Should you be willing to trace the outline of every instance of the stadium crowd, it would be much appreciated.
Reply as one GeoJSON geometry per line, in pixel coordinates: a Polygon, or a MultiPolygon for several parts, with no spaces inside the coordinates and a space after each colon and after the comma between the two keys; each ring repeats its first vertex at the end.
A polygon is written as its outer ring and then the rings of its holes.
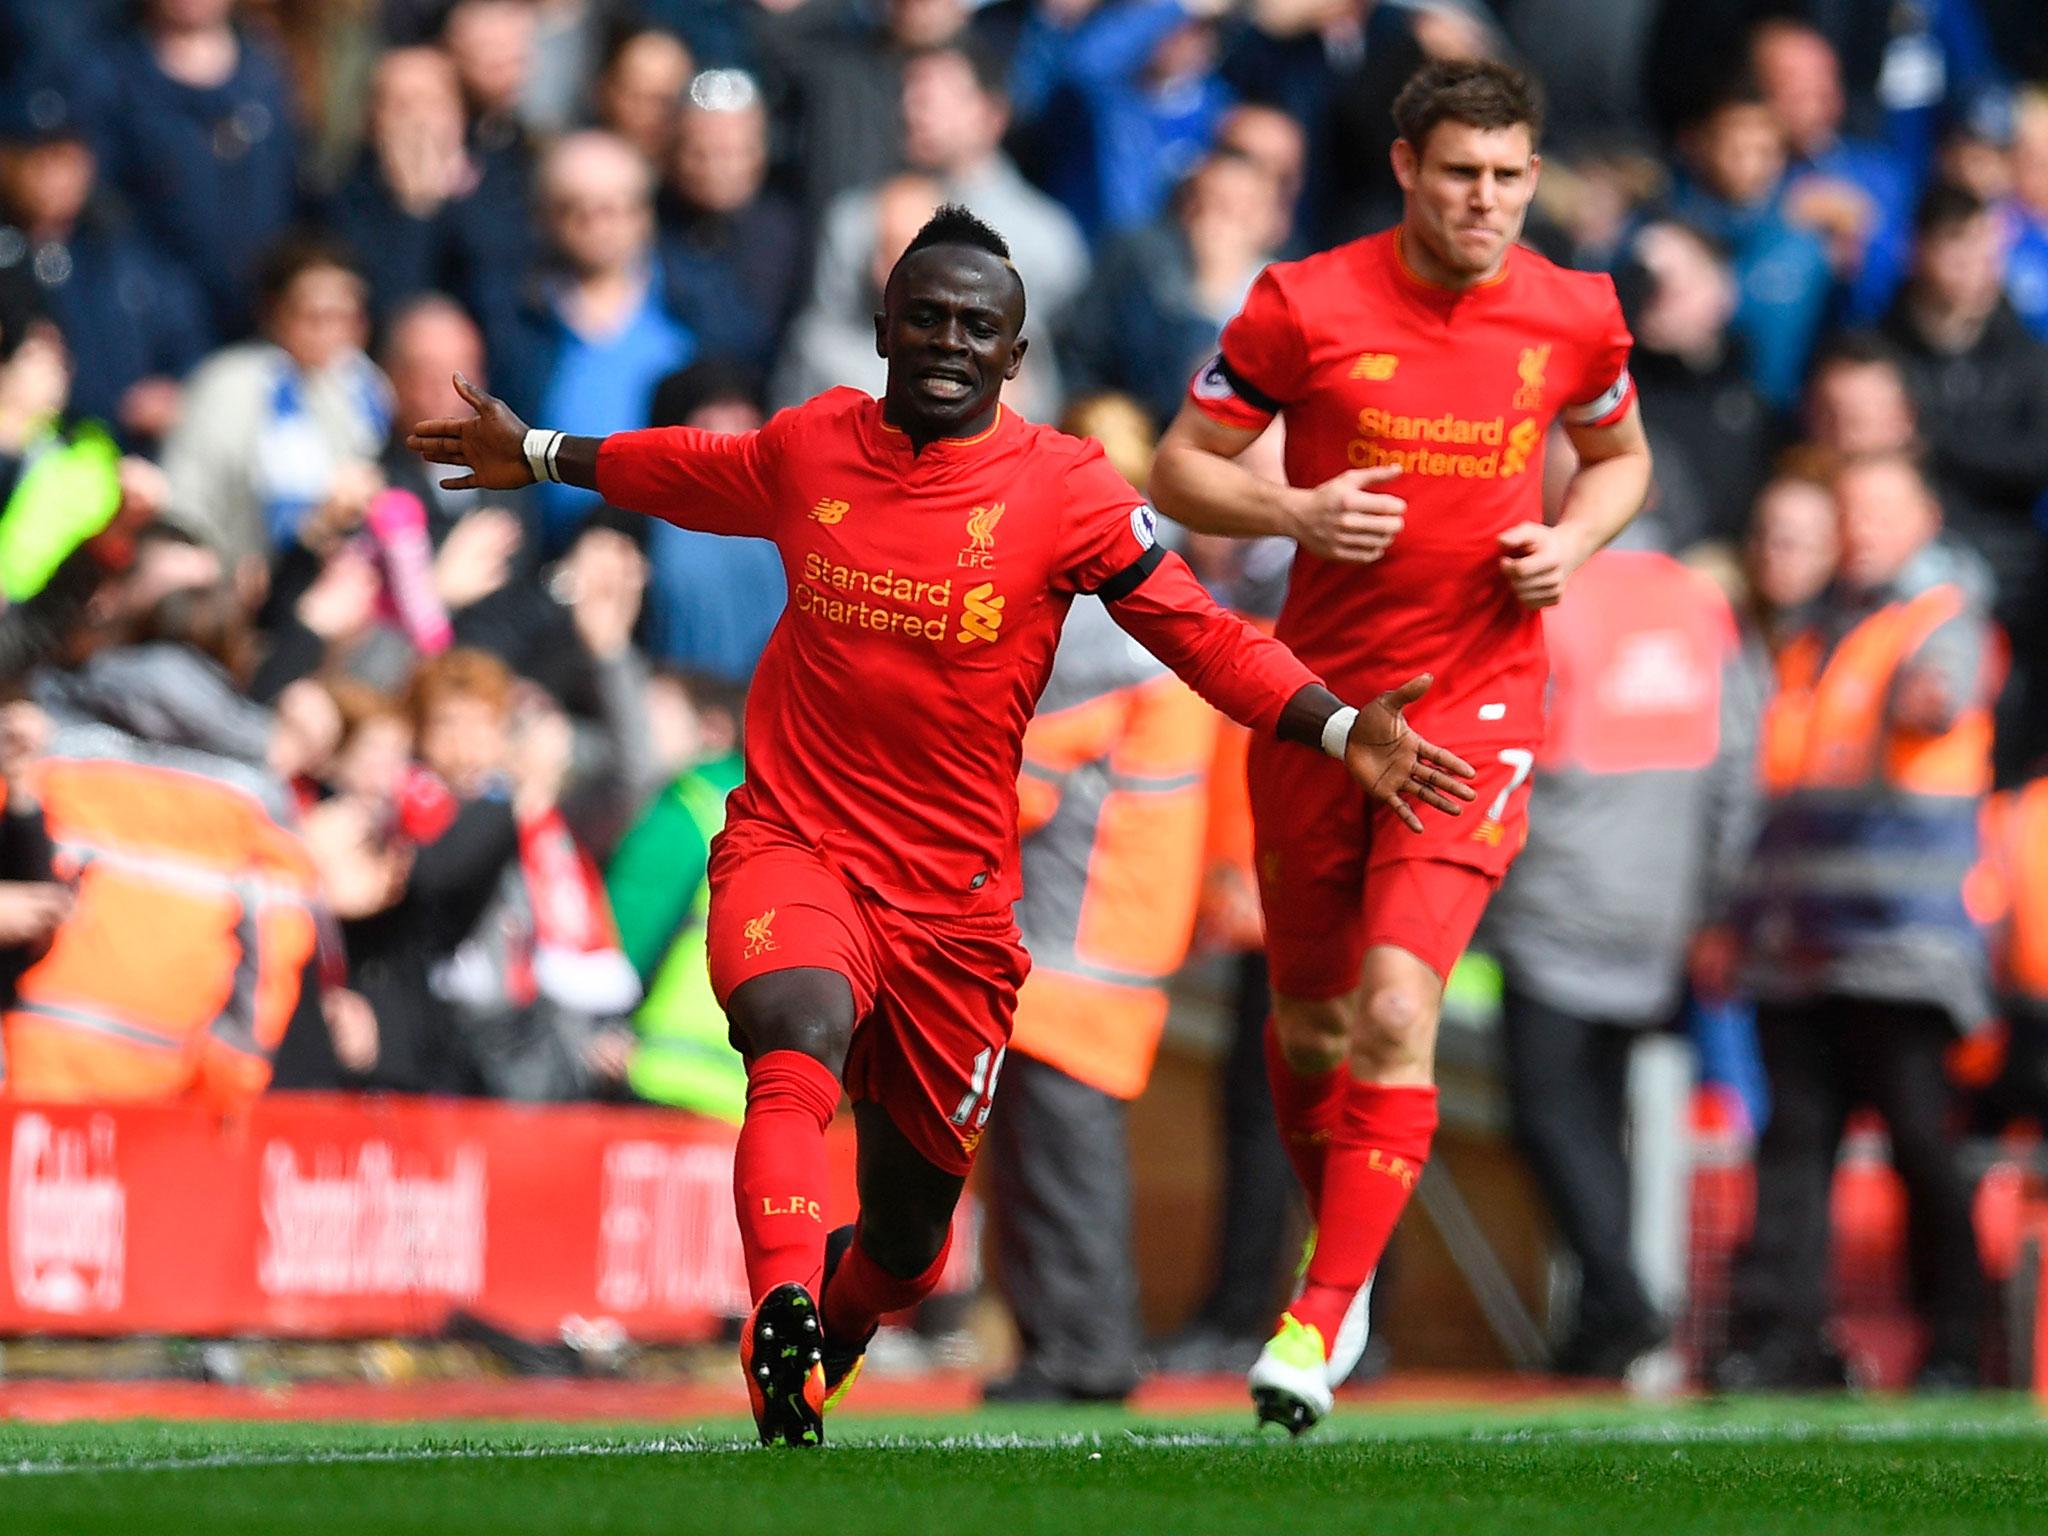
{"type": "MultiPolygon", "coordinates": [[[[1481,935],[1504,974],[1504,1059],[1518,1138],[1586,1278],[1561,1367],[1613,1376],[1664,1334],[1629,1265],[1622,1084],[1633,1039],[1693,1016],[1707,1074],[1746,1089],[1764,1214],[1737,1276],[1736,1385],[1840,1381],[1824,1332],[1828,1173],[1852,1110],[1879,1110],[1909,1189],[1930,1385],[1976,1380],[1984,1302],[1950,1097],[1961,1040],[1980,1123],[2048,1111],[2048,666],[2039,584],[2048,493],[2048,39],[2031,0],[819,0],[0,0],[0,826],[1,1092],[26,1099],[239,1103],[270,1086],[657,1102],[736,1121],[746,1083],[704,976],[704,866],[741,761],[746,679],[786,599],[773,549],[629,517],[566,485],[453,493],[402,445],[411,422],[459,413],[458,371],[544,425],[583,434],[676,423],[738,433],[827,386],[880,387],[872,318],[887,270],[936,205],[962,201],[1005,233],[1029,290],[1033,347],[1007,401],[1096,438],[1141,487],[1154,440],[1262,267],[1393,223],[1391,99],[1425,58],[1494,53],[1535,70],[1551,103],[1531,243],[1558,262],[1615,274],[1658,470],[1652,506],[1552,617],[1558,677],[1530,844],[1481,935]]],[[[997,1228],[1028,1351],[1022,1391],[1120,1396],[1136,1373],[1122,1106],[1143,1090],[1166,1014],[1164,984],[1194,946],[1233,957],[1239,1020],[1224,1062],[1229,1184],[1214,1294],[1164,1360],[1229,1362],[1266,1327],[1289,1184],[1263,1100],[1264,981],[1242,801],[1243,740],[1079,611],[1025,765],[1026,930],[1039,957],[995,1125],[997,1228]]],[[[1288,550],[1189,538],[1197,573],[1248,614],[1275,611],[1288,550]]]]}

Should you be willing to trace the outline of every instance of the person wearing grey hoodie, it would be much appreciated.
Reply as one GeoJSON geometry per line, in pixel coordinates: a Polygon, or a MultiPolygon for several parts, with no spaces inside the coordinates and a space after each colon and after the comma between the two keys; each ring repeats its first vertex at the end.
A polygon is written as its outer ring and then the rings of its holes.
{"type": "Polygon", "coordinates": [[[1552,669],[1548,743],[1535,764],[1529,841],[1491,904],[1477,945],[1500,961],[1504,980],[1503,1046],[1513,1131],[1583,1279],[1576,1323],[1552,1361],[1565,1374],[1617,1379],[1664,1334],[1632,1259],[1629,1164],[1625,1149],[1627,1068],[1637,1040],[1674,1020],[1682,1000],[1689,947],[1700,927],[1718,919],[1753,838],[1758,800],[1756,753],[1761,680],[1744,656],[1728,601],[1709,579],[1650,547],[1647,519],[1589,562],[1545,622],[1552,669]]]}

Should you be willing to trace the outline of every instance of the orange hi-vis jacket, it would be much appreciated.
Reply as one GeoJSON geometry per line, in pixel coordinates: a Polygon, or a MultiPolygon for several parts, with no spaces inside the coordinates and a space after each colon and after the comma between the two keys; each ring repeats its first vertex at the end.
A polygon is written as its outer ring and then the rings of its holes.
{"type": "Polygon", "coordinates": [[[1148,1078],[1168,1013],[1164,982],[1183,962],[1191,939],[1203,868],[1207,773],[1214,749],[1217,717],[1194,693],[1131,643],[1094,605],[1077,605],[1067,627],[1047,691],[1025,737],[1020,793],[1024,889],[1016,913],[1034,968],[1020,992],[1012,1041],[1016,1049],[1116,1098],[1136,1098],[1148,1078]]]}
{"type": "Polygon", "coordinates": [[[2048,1014],[2048,776],[1987,799],[1981,820],[1982,860],[1969,885],[1972,914],[1989,929],[1995,985],[2006,1005],[2048,1014]]]}
{"type": "Polygon", "coordinates": [[[1977,819],[1991,780],[1992,723],[1988,703],[1989,629],[1961,587],[1937,581],[1899,595],[1840,632],[1819,625],[1796,636],[1779,657],[1778,691],[1764,718],[1763,766],[1769,813],[1744,885],[1748,979],[1766,1001],[1834,993],[1937,1005],[1967,1030],[1989,1017],[1982,939],[1964,902],[1963,888],[1977,859],[1977,819]],[[1977,661],[1977,674],[1945,730],[1913,731],[1894,719],[1893,698],[1902,678],[1924,661],[1937,634],[1977,661]]]}
{"type": "Polygon", "coordinates": [[[43,956],[25,972],[0,1028],[7,1096],[35,1101],[197,1102],[225,1112],[245,1103],[268,1086],[272,1056],[298,1001],[302,972],[316,945],[314,873],[306,851],[250,790],[205,769],[214,760],[148,747],[104,729],[90,729],[94,751],[124,751],[125,756],[64,756],[65,735],[37,771],[37,784],[59,872],[75,880],[76,903],[43,956]]]}

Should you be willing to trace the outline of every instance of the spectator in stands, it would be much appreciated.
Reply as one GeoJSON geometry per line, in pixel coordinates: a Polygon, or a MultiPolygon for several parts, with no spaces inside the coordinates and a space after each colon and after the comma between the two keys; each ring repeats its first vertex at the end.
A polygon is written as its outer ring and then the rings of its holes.
{"type": "MultiPolygon", "coordinates": [[[[223,583],[167,591],[142,617],[129,643],[100,651],[75,670],[42,674],[36,696],[55,718],[68,722],[97,722],[153,745],[197,753],[270,776],[285,785],[323,765],[334,747],[340,723],[317,684],[295,682],[278,697],[275,709],[248,696],[256,664],[256,638],[239,601],[223,583]]],[[[283,800],[271,794],[272,808],[282,810],[283,800]]]]}
{"type": "Polygon", "coordinates": [[[1176,0],[1133,0],[1108,6],[1049,6],[1036,9],[1024,27],[1012,81],[1022,116],[1042,122],[1049,187],[1092,239],[1142,228],[1163,214],[1168,196],[1206,151],[1231,94],[1218,76],[1217,23],[1176,0]]]}
{"type": "MultiPolygon", "coordinates": [[[[903,166],[902,78],[905,61],[918,52],[958,42],[967,30],[971,7],[966,0],[884,0],[877,21],[851,7],[816,4],[757,4],[754,31],[770,76],[771,96],[787,105],[781,114],[793,122],[790,167],[806,210],[815,217],[839,194],[873,185],[903,166]]],[[[976,209],[1001,227],[993,214],[976,209]]]]}
{"type": "Polygon", "coordinates": [[[165,445],[164,463],[171,480],[172,516],[210,540],[232,566],[250,555],[267,561],[272,549],[293,539],[301,523],[336,498],[364,501],[390,425],[389,385],[362,351],[368,331],[362,280],[337,249],[319,242],[293,240],[266,256],[259,289],[264,337],[217,352],[188,381],[184,411],[165,445]]]}
{"type": "Polygon", "coordinates": [[[1630,322],[1638,343],[1630,365],[1641,390],[1658,466],[1658,516],[1669,548],[1682,549],[1703,538],[1734,543],[1751,499],[1764,476],[1768,421],[1764,404],[1748,377],[1741,339],[1731,330],[1740,296],[1726,251],[1704,232],[1674,220],[1646,224],[1631,241],[1630,322]]]}
{"type": "Polygon", "coordinates": [[[1100,603],[1082,603],[1069,615],[1040,707],[1027,732],[1020,792],[1025,890],[1016,915],[1034,965],[1022,989],[1008,1055],[1002,1059],[1002,1112],[991,1122],[991,1201],[1001,1285],[1018,1327],[1022,1352],[1014,1375],[984,1389],[990,1402],[1121,1400],[1138,1384],[1138,1323],[1125,1107],[1145,1086],[1166,1020],[1165,982],[1185,959],[1200,891],[1206,771],[1215,747],[1214,714],[1152,657],[1132,648],[1100,603]]]}
{"type": "Polygon", "coordinates": [[[1311,245],[1320,248],[1388,227],[1400,218],[1401,194],[1389,163],[1394,137],[1391,104],[1412,74],[1431,57],[1483,51],[1486,38],[1466,22],[1417,7],[1383,4],[1376,0],[1314,0],[1302,5],[1257,9],[1232,29],[1225,49],[1223,76],[1242,98],[1272,104],[1306,126],[1309,138],[1308,223],[1311,245]]]}
{"type": "Polygon", "coordinates": [[[658,176],[669,164],[674,153],[680,104],[696,68],[689,50],[675,34],[656,27],[623,33],[612,49],[595,85],[596,122],[636,148],[658,176]]]}
{"type": "Polygon", "coordinates": [[[1761,92],[1786,139],[1789,155],[1779,206],[1790,223],[1818,234],[1826,242],[1837,279],[1848,286],[1841,316],[1851,325],[1868,325],[1881,317],[1904,278],[1911,242],[1911,222],[1915,177],[1892,149],[1881,142],[1844,136],[1843,126],[1847,108],[1839,58],[1821,31],[1797,20],[1776,19],[1760,24],[1750,40],[1750,61],[1761,92]]]}
{"type": "Polygon", "coordinates": [[[542,692],[515,693],[501,736],[518,825],[517,853],[467,937],[429,973],[435,998],[448,1009],[484,1094],[531,1103],[608,1096],[623,1082],[633,1038],[624,1017],[640,1000],[640,983],[619,945],[598,868],[571,833],[560,808],[572,767],[573,731],[567,716],[542,692]]]}
{"type": "Polygon", "coordinates": [[[1778,693],[1766,716],[1763,753],[1767,817],[1737,905],[1745,986],[1759,1001],[1759,1029],[1773,1108],[1757,1151],[1757,1223],[1735,1277],[1734,1353],[1718,1373],[1729,1388],[1839,1386],[1843,1367],[1825,1339],[1830,1186],[1846,1115],[1859,1104],[1875,1108],[1886,1120],[1894,1162],[1908,1187],[1915,1290],[1933,1337],[1919,1380],[1927,1386],[1973,1386],[1979,1378],[1982,1287],[1967,1188],[1949,1142],[1944,1054],[1958,1034],[1976,1030],[1989,1015],[1982,939],[1964,905],[1963,885],[1977,854],[1977,814],[1991,778],[1986,619],[1937,538],[1942,510],[1911,458],[1894,451],[1849,460],[1834,478],[1842,544],[1839,576],[1804,630],[1778,656],[1778,693]]]}
{"type": "MultiPolygon", "coordinates": [[[[715,536],[657,521],[646,529],[654,601],[649,619],[652,653],[675,666],[742,686],[750,676],[787,600],[781,558],[768,541],[715,536]]],[[[663,381],[656,391],[652,424],[685,426],[723,434],[757,430],[766,419],[757,380],[731,365],[709,361],[693,365],[663,381]]]]}
{"type": "Polygon", "coordinates": [[[459,76],[447,54],[434,47],[394,49],[380,57],[371,83],[367,140],[355,165],[328,205],[327,224],[364,266],[375,319],[381,324],[413,297],[433,289],[476,296],[491,293],[498,266],[518,260],[523,243],[524,209],[510,209],[484,194],[484,166],[469,144],[459,76]]]}
{"type": "Polygon", "coordinates": [[[802,281],[805,238],[801,214],[783,194],[766,186],[770,124],[754,79],[736,70],[703,72],[690,85],[678,124],[675,151],[661,205],[664,262],[681,289],[724,295],[722,302],[699,306],[700,338],[708,355],[739,361],[765,374],[769,370],[802,281]]]}
{"type": "Polygon", "coordinates": [[[1848,332],[1823,346],[1811,371],[1805,404],[1806,426],[1814,447],[1840,459],[1876,452],[1911,450],[1917,442],[1919,429],[1916,411],[1898,354],[1886,341],[1868,333],[1848,332]]]}
{"type": "MultiPolygon", "coordinates": [[[[510,510],[536,548],[538,540],[538,505],[532,491],[500,492],[442,488],[445,478],[404,448],[404,436],[412,424],[454,408],[453,376],[459,374],[482,386],[489,377],[481,332],[467,310],[443,295],[427,293],[400,307],[390,319],[378,359],[392,387],[392,431],[378,464],[387,484],[412,492],[426,505],[432,540],[438,549],[464,517],[489,506],[510,510]]],[[[533,575],[530,560],[520,568],[523,575],[533,575]]]]}
{"type": "Polygon", "coordinates": [[[1639,533],[1600,553],[1576,574],[1563,603],[1544,614],[1551,673],[1549,736],[1533,777],[1544,812],[1531,825],[1529,841],[1488,908],[1479,947],[1500,961],[1504,984],[1501,1037],[1514,1133],[1581,1277],[1576,1317],[1551,1363],[1562,1374],[1615,1379],[1663,1339],[1666,1326],[1636,1270],[1631,1239],[1627,1073],[1637,1040],[1678,1018],[1693,936],[1706,924],[1719,924],[1755,834],[1758,679],[1744,662],[1730,605],[1710,580],[1658,551],[1639,533]]]}
{"type": "MultiPolygon", "coordinates": [[[[613,135],[593,130],[572,134],[549,150],[538,179],[550,262],[542,281],[513,312],[487,323],[491,358],[500,393],[530,418],[566,422],[562,430],[598,435],[646,425],[653,387],[661,378],[689,361],[698,349],[694,333],[678,312],[684,296],[671,292],[655,256],[652,181],[647,167],[633,148],[613,135]]],[[[577,527],[599,504],[594,494],[563,485],[542,486],[543,537],[550,552],[567,547],[577,527]]]]}
{"type": "Polygon", "coordinates": [[[440,40],[456,65],[471,118],[471,131],[477,151],[485,155],[505,154],[522,158],[530,156],[525,130],[519,119],[519,103],[534,69],[536,9],[528,0],[459,0],[446,11],[440,40]]]}
{"type": "Polygon", "coordinates": [[[2015,110],[2011,197],[2001,208],[2010,248],[2007,260],[2007,295],[2034,335],[2048,341],[2048,89],[2036,89],[2022,94],[2015,110]]]}
{"type": "Polygon", "coordinates": [[[30,81],[0,109],[0,269],[17,268],[35,283],[70,348],[74,371],[71,407],[77,414],[109,423],[133,446],[153,446],[177,416],[180,379],[206,349],[213,326],[204,298],[185,270],[160,258],[147,243],[116,221],[96,198],[97,161],[73,96],[52,83],[30,81]]]}
{"type": "Polygon", "coordinates": [[[1684,170],[1673,192],[1672,213],[1709,233],[1731,252],[1740,293],[1734,327],[1744,340],[1751,379],[1770,405],[1783,410],[1793,402],[1827,310],[1832,282],[1825,246],[1817,236],[1786,221],[1774,199],[1788,162],[1783,134],[1771,110],[1756,87],[1745,83],[1729,88],[1680,138],[1684,170]]]}
{"type": "Polygon", "coordinates": [[[1261,167],[1274,181],[1286,211],[1288,225],[1287,254],[1296,254],[1306,177],[1307,136],[1301,124],[1279,108],[1253,103],[1242,103],[1226,111],[1215,133],[1215,150],[1240,156],[1261,167]]]}
{"type": "Polygon", "coordinates": [[[1886,324],[1885,334],[1898,350],[1951,530],[1989,561],[1999,588],[1998,612],[2008,623],[2029,618],[2035,606],[2030,589],[2040,558],[2040,540],[2032,519],[2048,494],[2048,345],[2029,334],[2002,294],[2001,232],[1996,214],[1971,193],[1939,184],[1929,191],[1920,208],[1911,280],[1886,324]]]}
{"type": "Polygon", "coordinates": [[[472,1052],[430,986],[430,972],[457,949],[474,928],[519,854],[508,726],[514,680],[500,662],[459,648],[422,664],[412,681],[407,704],[420,761],[393,822],[358,809],[353,836],[334,839],[359,867],[345,884],[381,892],[343,923],[351,986],[369,1002],[378,1024],[378,1056],[369,1080],[376,1086],[403,1091],[463,1093],[479,1091],[482,1077],[472,1052]]]}
{"type": "Polygon", "coordinates": [[[1224,322],[1237,312],[1256,275],[1278,254],[1287,234],[1287,209],[1279,186],[1262,166],[1230,152],[1207,155],[1177,192],[1171,214],[1152,227],[1128,234],[1105,254],[1096,277],[1076,305],[1061,336],[1069,380],[1078,389],[1120,391],[1136,399],[1157,422],[1174,418],[1191,376],[1214,350],[1224,322]]]}
{"type": "Polygon", "coordinates": [[[742,736],[744,687],[699,673],[666,673],[688,734],[688,764],[651,800],[620,843],[607,869],[606,884],[623,947],[645,987],[645,998],[634,1017],[639,1036],[626,1081],[638,1097],[738,1124],[743,1117],[746,1088],[745,1064],[728,1039],[728,1025],[711,989],[706,958],[709,841],[723,828],[725,799],[743,780],[742,736]]]}
{"type": "Polygon", "coordinates": [[[234,0],[143,0],[137,27],[101,55],[93,112],[105,178],[134,207],[142,227],[190,272],[207,298],[215,339],[238,338],[249,328],[260,263],[292,221],[298,195],[295,111],[284,66],[268,45],[233,24],[234,0]]]}
{"type": "Polygon", "coordinates": [[[466,142],[477,171],[472,227],[483,241],[474,270],[457,291],[482,314],[513,306],[531,260],[532,240],[530,232],[537,154],[519,114],[519,103],[533,66],[536,7],[528,0],[459,0],[447,12],[441,40],[457,71],[468,116],[466,142]]]}
{"type": "Polygon", "coordinates": [[[1750,608],[1760,639],[1770,658],[1809,624],[1809,609],[1833,581],[1839,552],[1838,520],[1831,492],[1825,482],[1794,473],[1780,473],[1756,497],[1744,550],[1744,567],[1750,589],[1750,608]]]}

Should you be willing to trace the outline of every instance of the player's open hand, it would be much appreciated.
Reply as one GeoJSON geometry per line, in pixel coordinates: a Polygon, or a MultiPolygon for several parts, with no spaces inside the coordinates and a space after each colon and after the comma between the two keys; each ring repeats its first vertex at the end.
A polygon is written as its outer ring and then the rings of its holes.
{"type": "Polygon", "coordinates": [[[1503,553],[1499,567],[1524,608],[1539,609],[1554,605],[1561,601],[1567,582],[1584,559],[1575,539],[1559,526],[1524,521],[1498,535],[1503,553]]]}
{"type": "Polygon", "coordinates": [[[417,423],[407,438],[407,447],[433,463],[466,468],[470,473],[441,482],[444,489],[480,488],[510,491],[535,483],[523,449],[527,425],[501,400],[475,387],[459,372],[453,376],[454,387],[474,413],[469,417],[432,419],[417,423]]]}
{"type": "Polygon", "coordinates": [[[1471,802],[1476,794],[1468,782],[1474,775],[1473,767],[1455,755],[1424,740],[1406,722],[1404,709],[1425,693],[1434,679],[1426,673],[1364,705],[1352,726],[1346,747],[1345,766],[1370,795],[1395,812],[1410,830],[1419,833],[1425,828],[1407,796],[1453,817],[1462,813],[1460,801],[1471,802]]]}
{"type": "Polygon", "coordinates": [[[1373,488],[1398,476],[1399,466],[1378,466],[1346,471],[1298,496],[1290,532],[1301,546],[1322,558],[1368,564],[1381,558],[1403,526],[1406,500],[1373,488]]]}

